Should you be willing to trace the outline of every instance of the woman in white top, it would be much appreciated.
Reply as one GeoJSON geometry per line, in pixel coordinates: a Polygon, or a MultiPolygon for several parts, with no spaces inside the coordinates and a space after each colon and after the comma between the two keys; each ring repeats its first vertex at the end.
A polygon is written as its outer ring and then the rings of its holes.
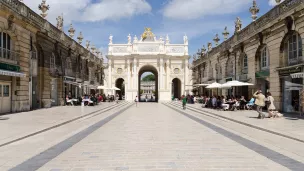
{"type": "Polygon", "coordinates": [[[226,97],[222,96],[222,106],[223,110],[229,110],[229,104],[225,104],[226,102],[226,97]]]}
{"type": "Polygon", "coordinates": [[[272,93],[268,92],[267,95],[266,101],[268,102],[268,111],[273,110],[275,110],[276,109],[274,105],[274,99],[271,94],[272,93]]]}

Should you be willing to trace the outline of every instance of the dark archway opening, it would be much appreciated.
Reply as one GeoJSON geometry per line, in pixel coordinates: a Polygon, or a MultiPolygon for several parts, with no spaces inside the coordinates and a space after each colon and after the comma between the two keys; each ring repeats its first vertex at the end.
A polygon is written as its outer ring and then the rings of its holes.
{"type": "Polygon", "coordinates": [[[172,81],[172,98],[174,99],[178,98],[179,100],[181,96],[181,82],[178,78],[174,78],[172,81]]]}
{"type": "Polygon", "coordinates": [[[121,91],[116,91],[116,94],[120,95],[119,96],[119,100],[124,100],[125,98],[125,84],[124,79],[120,78],[118,79],[117,79],[115,83],[115,87],[119,88],[120,90],[121,91]]]}
{"type": "Polygon", "coordinates": [[[138,86],[139,102],[158,102],[158,74],[157,69],[152,66],[148,65],[141,68],[138,75],[138,86]]]}

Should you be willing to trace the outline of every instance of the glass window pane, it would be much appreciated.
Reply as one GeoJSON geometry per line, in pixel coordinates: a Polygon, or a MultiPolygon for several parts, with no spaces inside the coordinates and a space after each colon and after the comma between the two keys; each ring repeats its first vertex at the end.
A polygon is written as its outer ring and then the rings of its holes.
{"type": "Polygon", "coordinates": [[[9,97],[9,85],[3,85],[3,97],[9,97]]]}
{"type": "Polygon", "coordinates": [[[5,49],[7,48],[6,44],[7,46],[7,42],[6,39],[7,41],[6,37],[6,33],[3,33],[3,46],[1,46],[5,49]]]}
{"type": "Polygon", "coordinates": [[[2,97],[2,85],[0,85],[0,97],[2,97]]]}

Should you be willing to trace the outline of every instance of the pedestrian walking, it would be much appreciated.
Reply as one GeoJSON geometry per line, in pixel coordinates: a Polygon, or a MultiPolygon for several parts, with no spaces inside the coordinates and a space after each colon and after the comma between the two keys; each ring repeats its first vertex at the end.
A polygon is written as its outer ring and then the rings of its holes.
{"type": "Polygon", "coordinates": [[[255,100],[256,110],[259,114],[258,118],[264,119],[265,117],[266,116],[262,113],[262,109],[265,105],[265,95],[263,95],[261,90],[256,91],[253,95],[254,98],[255,96],[255,100]]]}
{"type": "Polygon", "coordinates": [[[137,108],[138,98],[138,97],[136,95],[134,102],[135,100],[135,102],[137,108]]]}
{"type": "Polygon", "coordinates": [[[182,104],[184,111],[186,109],[187,97],[183,95],[182,98],[182,104]]]}

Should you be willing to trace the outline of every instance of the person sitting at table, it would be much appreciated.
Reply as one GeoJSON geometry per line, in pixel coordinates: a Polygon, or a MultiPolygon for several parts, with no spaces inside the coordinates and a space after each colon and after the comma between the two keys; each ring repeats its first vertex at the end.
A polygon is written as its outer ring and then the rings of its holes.
{"type": "Polygon", "coordinates": [[[243,110],[244,110],[247,103],[246,98],[245,100],[244,96],[241,96],[240,101],[240,109],[243,110]]]}
{"type": "Polygon", "coordinates": [[[228,105],[226,99],[223,95],[222,98],[222,106],[223,110],[226,110],[224,111],[229,110],[229,103],[228,105]]]}
{"type": "Polygon", "coordinates": [[[73,102],[70,98],[69,100],[69,96],[67,94],[66,97],[66,103],[67,105],[70,104],[73,106],[74,106],[73,102]]]}

